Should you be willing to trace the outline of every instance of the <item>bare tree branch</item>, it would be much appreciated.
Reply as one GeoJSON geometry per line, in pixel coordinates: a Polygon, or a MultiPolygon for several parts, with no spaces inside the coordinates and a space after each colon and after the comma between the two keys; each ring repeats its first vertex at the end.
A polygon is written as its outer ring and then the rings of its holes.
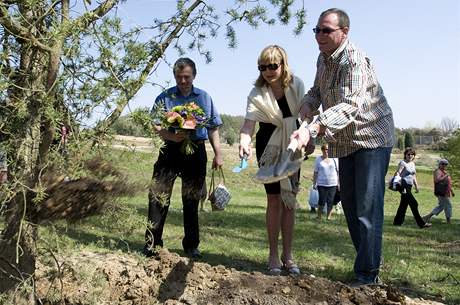
{"type": "Polygon", "coordinates": [[[185,11],[181,17],[181,20],[177,24],[175,28],[158,47],[153,50],[149,60],[138,78],[134,82],[134,86],[123,95],[118,98],[116,102],[116,107],[112,113],[104,120],[98,123],[95,129],[97,133],[103,132],[112,125],[121,114],[123,110],[132,98],[141,88],[153,68],[166,49],[167,49],[174,39],[178,39],[178,34],[185,26],[186,22],[192,13],[203,1],[197,0],[185,11]]]}
{"type": "Polygon", "coordinates": [[[106,0],[96,8],[91,11],[85,13],[81,16],[74,20],[70,22],[63,24],[63,28],[61,30],[64,37],[68,36],[74,32],[75,28],[86,29],[89,25],[98,20],[104,16],[117,4],[118,4],[119,0],[106,0]]]}

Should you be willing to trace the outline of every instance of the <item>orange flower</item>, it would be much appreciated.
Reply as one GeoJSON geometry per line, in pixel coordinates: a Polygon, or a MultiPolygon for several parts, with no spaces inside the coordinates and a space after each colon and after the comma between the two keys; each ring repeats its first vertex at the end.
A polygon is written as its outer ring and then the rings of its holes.
{"type": "Polygon", "coordinates": [[[194,130],[196,127],[196,121],[194,117],[192,116],[188,116],[182,124],[181,128],[185,129],[189,129],[194,130]]]}
{"type": "Polygon", "coordinates": [[[195,110],[200,109],[200,108],[195,102],[191,102],[187,105],[192,111],[195,110]]]}

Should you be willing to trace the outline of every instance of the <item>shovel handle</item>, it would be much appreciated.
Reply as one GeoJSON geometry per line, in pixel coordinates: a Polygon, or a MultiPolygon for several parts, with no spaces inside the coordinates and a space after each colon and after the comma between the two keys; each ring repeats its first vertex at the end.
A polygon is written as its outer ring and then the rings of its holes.
{"type": "MultiPolygon", "coordinates": [[[[287,148],[287,149],[292,151],[295,152],[297,150],[298,146],[298,140],[294,138],[295,139],[292,139],[287,148]]],[[[306,128],[309,124],[306,120],[305,122],[304,120],[298,129],[299,131],[302,128],[306,128]]]]}
{"type": "Polygon", "coordinates": [[[287,150],[290,150],[294,152],[296,151],[298,147],[298,143],[297,139],[292,139],[287,148],[287,150]]]}

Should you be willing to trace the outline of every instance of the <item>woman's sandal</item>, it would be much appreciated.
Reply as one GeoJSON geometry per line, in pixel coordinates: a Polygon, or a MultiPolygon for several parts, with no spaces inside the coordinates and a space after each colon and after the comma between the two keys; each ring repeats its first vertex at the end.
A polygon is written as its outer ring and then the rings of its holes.
{"type": "Polygon", "coordinates": [[[285,261],[284,258],[281,258],[281,260],[283,264],[283,269],[285,269],[289,274],[294,275],[300,275],[300,271],[299,267],[295,264],[293,260],[291,260],[285,261]]]}
{"type": "Polygon", "coordinates": [[[281,274],[282,271],[280,267],[268,267],[268,274],[273,276],[277,276],[281,274]]]}

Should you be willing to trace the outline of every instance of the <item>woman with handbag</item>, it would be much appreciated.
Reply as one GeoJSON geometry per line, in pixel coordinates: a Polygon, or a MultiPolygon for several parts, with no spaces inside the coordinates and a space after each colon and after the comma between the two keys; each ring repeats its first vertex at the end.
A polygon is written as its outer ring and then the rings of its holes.
{"type": "MultiPolygon", "coordinates": [[[[304,85],[302,81],[291,73],[287,61],[287,55],[284,49],[274,44],[263,49],[258,59],[259,76],[249,94],[245,119],[240,131],[239,155],[241,159],[247,155],[249,159],[252,154],[251,141],[257,121],[259,125],[259,129],[256,135],[256,153],[259,167],[269,166],[277,163],[281,154],[288,147],[290,134],[298,128],[298,116],[302,98],[305,92],[304,85]]],[[[269,246],[268,270],[270,274],[276,275],[280,274],[283,268],[291,274],[299,274],[300,270],[293,259],[291,250],[294,230],[295,216],[295,210],[297,203],[296,196],[299,189],[299,172],[279,182],[264,185],[267,197],[266,222],[269,246]],[[278,255],[278,242],[280,230],[282,238],[282,255],[278,255]]]]}
{"type": "Polygon", "coordinates": [[[453,191],[451,178],[446,169],[448,165],[448,161],[445,159],[441,159],[439,162],[438,169],[435,170],[433,175],[434,181],[434,193],[438,200],[438,205],[428,215],[424,216],[424,221],[430,221],[431,217],[437,215],[443,211],[445,211],[446,222],[449,224],[451,223],[452,209],[452,205],[450,199],[451,195],[453,198],[455,195],[454,191],[453,191]]]}
{"type": "Polygon", "coordinates": [[[322,155],[316,158],[314,168],[313,183],[313,187],[318,190],[319,196],[317,214],[317,219],[321,220],[324,207],[326,206],[326,219],[329,220],[332,212],[335,199],[336,192],[339,191],[338,164],[336,158],[328,158],[328,144],[322,144],[321,149],[322,155]]]}
{"type": "Polygon", "coordinates": [[[431,227],[431,223],[425,221],[420,215],[418,208],[418,203],[411,191],[413,185],[415,189],[415,193],[419,192],[416,176],[416,172],[414,160],[416,153],[413,148],[407,147],[403,153],[404,159],[400,161],[397,171],[395,174],[401,177],[401,185],[399,191],[401,195],[400,203],[392,225],[401,226],[404,222],[406,211],[408,206],[410,207],[415,220],[417,224],[420,228],[427,228],[431,227]]]}

